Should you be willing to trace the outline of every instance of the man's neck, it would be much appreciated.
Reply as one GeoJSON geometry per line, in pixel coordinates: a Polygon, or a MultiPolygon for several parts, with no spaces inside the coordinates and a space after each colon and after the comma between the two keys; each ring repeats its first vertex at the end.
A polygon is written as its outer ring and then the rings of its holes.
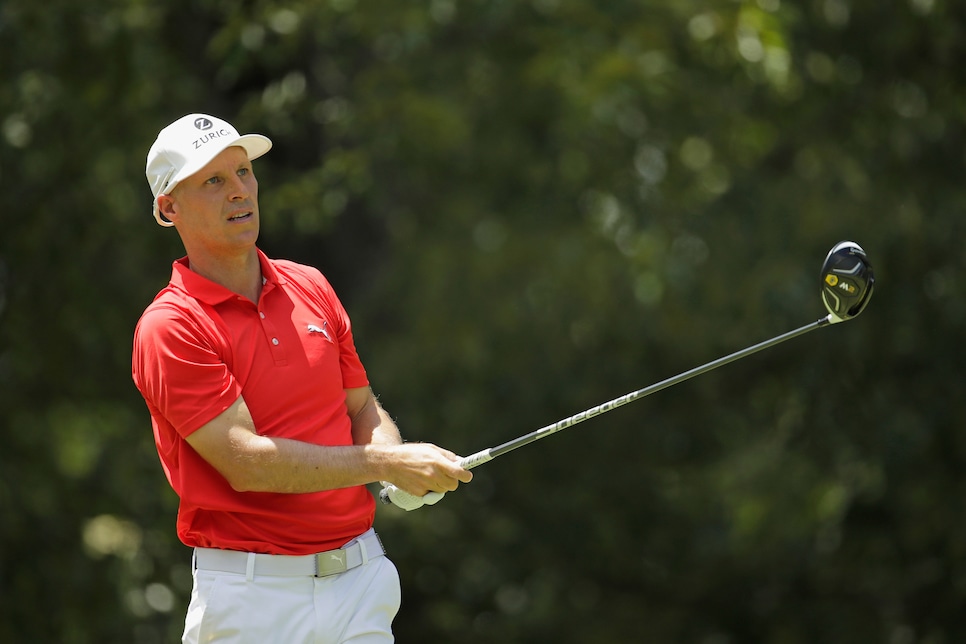
{"type": "Polygon", "coordinates": [[[258,303],[262,287],[262,273],[257,252],[253,247],[250,252],[236,257],[220,257],[200,256],[189,254],[188,262],[190,270],[256,303],[258,303]]]}

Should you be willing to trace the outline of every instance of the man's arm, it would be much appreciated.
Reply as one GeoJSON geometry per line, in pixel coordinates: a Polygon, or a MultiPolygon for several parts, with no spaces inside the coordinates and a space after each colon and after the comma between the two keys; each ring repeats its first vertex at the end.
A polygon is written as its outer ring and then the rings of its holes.
{"type": "Polygon", "coordinates": [[[403,443],[399,430],[390,416],[381,406],[369,387],[345,389],[347,410],[352,423],[353,444],[358,445],[399,445],[403,443]]]}
{"type": "Polygon", "coordinates": [[[357,390],[347,390],[355,444],[351,446],[323,446],[283,438],[259,435],[243,397],[239,397],[228,409],[187,437],[186,441],[238,491],[305,493],[367,484],[378,481],[389,481],[413,494],[422,495],[430,491],[442,492],[455,490],[459,482],[468,482],[473,474],[457,466],[458,456],[431,444],[400,444],[398,430],[367,388],[362,388],[370,400],[357,390]]]}

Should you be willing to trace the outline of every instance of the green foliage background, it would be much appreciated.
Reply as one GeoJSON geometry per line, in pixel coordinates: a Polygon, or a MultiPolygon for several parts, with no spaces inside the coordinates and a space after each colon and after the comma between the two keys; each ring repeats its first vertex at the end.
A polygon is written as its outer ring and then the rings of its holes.
{"type": "Polygon", "coordinates": [[[966,640],[966,535],[962,377],[964,156],[966,5],[945,0],[520,0],[169,0],[4,0],[0,9],[0,640],[7,642],[171,642],[179,637],[190,584],[189,553],[174,537],[175,500],[156,461],[147,413],[129,378],[132,327],[183,251],[175,234],[154,225],[143,170],[146,152],[160,127],[186,113],[204,110],[274,139],[274,151],[258,162],[265,252],[316,265],[330,277],[348,307],[373,386],[408,437],[469,454],[821,317],[816,273],[827,249],[844,238],[862,243],[877,270],[877,294],[862,318],[787,343],[611,413],[476,470],[476,480],[431,509],[409,514],[381,506],[376,522],[403,576],[404,606],[395,626],[399,642],[953,643],[966,640]]]}

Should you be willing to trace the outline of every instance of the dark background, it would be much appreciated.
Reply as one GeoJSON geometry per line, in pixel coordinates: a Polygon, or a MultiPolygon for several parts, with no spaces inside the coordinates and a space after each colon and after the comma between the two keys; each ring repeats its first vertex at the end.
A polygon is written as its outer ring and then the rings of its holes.
{"type": "Polygon", "coordinates": [[[843,238],[862,244],[876,269],[877,293],[861,318],[804,336],[617,410],[479,468],[475,480],[434,507],[411,513],[380,506],[376,524],[403,576],[404,604],[395,628],[400,642],[949,643],[966,641],[966,534],[962,376],[964,156],[966,5],[945,0],[674,0],[267,1],[7,0],[0,5],[0,636],[4,642],[172,642],[180,635],[190,585],[189,552],[174,536],[176,502],[157,461],[145,406],[129,378],[132,327],[183,252],[175,232],[154,225],[143,171],[146,152],[161,127],[188,112],[210,112],[275,140],[275,149],[254,166],[260,182],[264,251],[315,265],[328,275],[348,308],[373,387],[407,436],[469,454],[820,318],[818,271],[826,251],[843,238]]]}

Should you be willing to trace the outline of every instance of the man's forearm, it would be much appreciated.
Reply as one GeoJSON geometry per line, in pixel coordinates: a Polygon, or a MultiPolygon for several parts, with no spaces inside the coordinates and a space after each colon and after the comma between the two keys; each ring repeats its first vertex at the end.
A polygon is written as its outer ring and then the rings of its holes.
{"type": "Polygon", "coordinates": [[[387,478],[391,459],[388,451],[380,448],[402,444],[401,436],[395,423],[371,393],[363,405],[350,416],[353,446],[322,446],[272,437],[257,437],[267,440],[250,444],[252,458],[259,462],[252,464],[246,486],[251,491],[263,491],[293,493],[308,492],[362,485],[387,478]]]}
{"type": "Polygon", "coordinates": [[[454,489],[459,481],[468,481],[472,476],[457,465],[458,456],[429,443],[402,444],[396,425],[367,389],[346,390],[353,445],[329,446],[258,434],[244,400],[240,397],[226,410],[187,437],[189,444],[224,477],[234,490],[285,493],[307,493],[367,484],[378,481],[390,481],[413,494],[454,489]]]}
{"type": "Polygon", "coordinates": [[[395,423],[386,411],[377,403],[377,409],[380,420],[379,424],[369,433],[370,437],[370,444],[375,445],[398,445],[403,442],[399,430],[395,423]]]}
{"type": "MultiPolygon", "coordinates": [[[[388,445],[377,444],[342,446],[324,446],[276,437],[248,435],[243,451],[245,463],[241,467],[233,468],[235,475],[229,482],[238,491],[293,493],[306,493],[368,484],[386,478],[391,460],[388,445]]],[[[373,432],[373,438],[381,436],[382,432],[373,432]]]]}
{"type": "Polygon", "coordinates": [[[362,407],[354,413],[350,413],[353,441],[354,445],[398,445],[402,443],[401,435],[394,421],[374,396],[370,393],[362,407]]]}

